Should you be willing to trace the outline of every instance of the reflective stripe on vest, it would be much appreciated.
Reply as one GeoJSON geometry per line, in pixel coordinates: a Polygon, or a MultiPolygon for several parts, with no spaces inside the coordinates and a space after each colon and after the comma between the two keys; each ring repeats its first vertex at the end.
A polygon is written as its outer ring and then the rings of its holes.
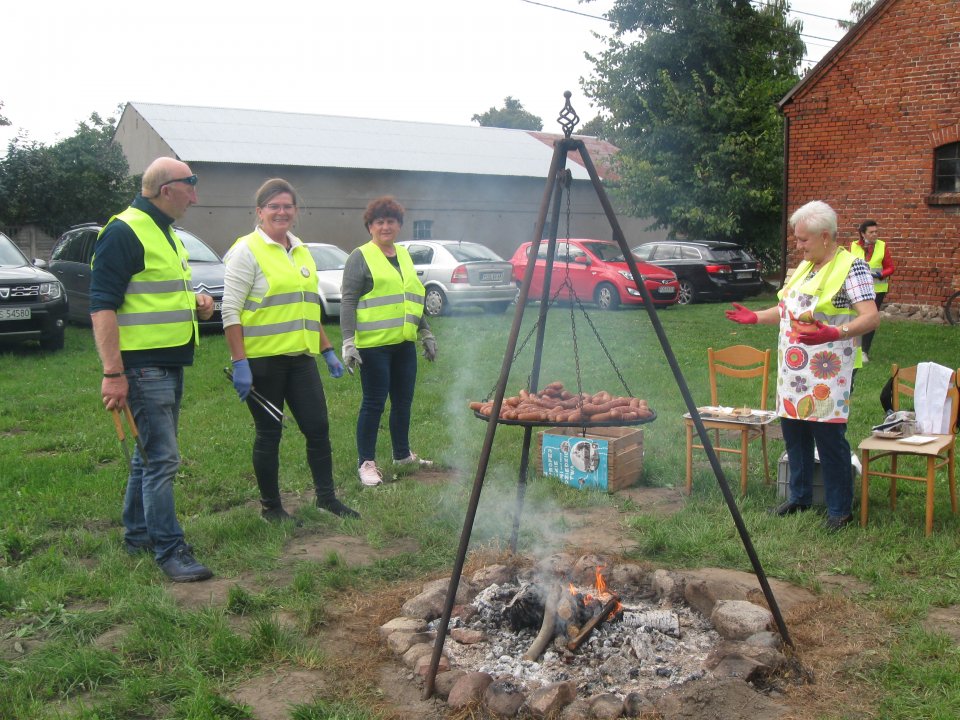
{"type": "Polygon", "coordinates": [[[267,242],[257,231],[238,239],[235,244],[246,243],[269,284],[264,297],[247,296],[241,314],[245,351],[248,357],[261,357],[308,352],[314,355],[319,354],[320,338],[320,303],[316,265],[306,246],[297,245],[288,254],[281,245],[267,242]]]}
{"type": "MultiPolygon", "coordinates": [[[[870,261],[866,261],[865,254],[865,248],[858,242],[854,242],[851,247],[851,252],[854,256],[865,260],[868,264],[871,270],[882,270],[882,266],[885,253],[885,242],[881,240],[876,240],[870,261]]],[[[889,278],[874,278],[874,288],[876,293],[885,292],[889,289],[889,278]]]]}
{"type": "Polygon", "coordinates": [[[416,341],[417,331],[423,311],[425,290],[417,275],[408,251],[402,246],[395,246],[400,270],[393,266],[379,247],[371,241],[359,248],[370,270],[374,285],[373,289],[359,299],[357,307],[357,324],[355,341],[358,348],[398,344],[404,341],[416,341]]]}
{"type": "Polygon", "coordinates": [[[199,345],[199,334],[196,319],[196,297],[190,282],[191,275],[187,253],[173,228],[168,228],[177,250],[175,251],[161,229],[151,217],[143,211],[131,207],[110,219],[125,222],[134,233],[144,249],[144,269],[132,277],[126,289],[123,302],[117,311],[121,351],[176,347],[184,345],[192,339],[199,345]]]}

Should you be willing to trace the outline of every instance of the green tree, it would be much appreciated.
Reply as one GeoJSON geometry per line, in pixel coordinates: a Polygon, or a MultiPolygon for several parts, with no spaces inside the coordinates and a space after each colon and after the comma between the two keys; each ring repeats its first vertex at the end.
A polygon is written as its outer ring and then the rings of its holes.
{"type": "Polygon", "coordinates": [[[764,255],[778,248],[782,191],[783,147],[782,119],[775,104],[799,79],[797,72],[804,48],[799,36],[799,23],[787,20],[787,0],[774,0],[756,7],[747,0],[618,0],[608,15],[614,30],[603,53],[591,59],[595,65],[592,76],[584,82],[585,91],[609,115],[608,126],[621,151],[616,162],[622,180],[616,193],[632,214],[654,218],[653,227],[666,228],[671,236],[739,240],[764,255]]]}
{"type": "MultiPolygon", "coordinates": [[[[0,114],[0,126],[8,126],[11,124],[9,120],[4,115],[0,114]]],[[[1,112],[4,104],[3,101],[0,101],[0,110],[1,112]]]]}
{"type": "Polygon", "coordinates": [[[525,110],[519,100],[507,96],[504,101],[504,108],[498,108],[492,107],[483,114],[476,114],[470,119],[483,127],[495,127],[541,131],[543,127],[542,119],[525,110]]]}
{"type": "Polygon", "coordinates": [[[877,0],[852,0],[849,12],[853,16],[853,20],[837,20],[838,27],[844,30],[848,30],[860,20],[864,17],[867,12],[871,9],[877,0]]]}
{"type": "Polygon", "coordinates": [[[53,233],[80,222],[105,220],[128,204],[139,183],[139,178],[128,178],[128,164],[119,147],[111,142],[115,123],[113,118],[103,119],[94,112],[87,121],[79,124],[75,134],[50,146],[19,136],[9,143],[6,157],[0,160],[0,224],[17,224],[37,223],[53,233]]]}

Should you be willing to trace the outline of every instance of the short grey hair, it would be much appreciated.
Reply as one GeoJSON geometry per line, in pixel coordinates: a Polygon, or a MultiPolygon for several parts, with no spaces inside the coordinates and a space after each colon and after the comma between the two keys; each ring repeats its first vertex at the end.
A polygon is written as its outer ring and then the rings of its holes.
{"type": "Polygon", "coordinates": [[[793,229],[800,223],[804,223],[808,230],[818,234],[827,231],[832,239],[836,239],[838,227],[837,213],[829,205],[822,201],[811,201],[797,209],[790,217],[790,224],[793,229]]]}

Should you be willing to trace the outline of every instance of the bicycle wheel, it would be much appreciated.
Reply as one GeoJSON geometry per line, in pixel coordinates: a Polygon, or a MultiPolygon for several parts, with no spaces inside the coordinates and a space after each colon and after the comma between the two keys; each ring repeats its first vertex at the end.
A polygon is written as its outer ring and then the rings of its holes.
{"type": "Polygon", "coordinates": [[[960,324],[960,291],[957,291],[950,296],[945,303],[944,310],[945,317],[948,323],[952,325],[956,325],[960,324]]]}

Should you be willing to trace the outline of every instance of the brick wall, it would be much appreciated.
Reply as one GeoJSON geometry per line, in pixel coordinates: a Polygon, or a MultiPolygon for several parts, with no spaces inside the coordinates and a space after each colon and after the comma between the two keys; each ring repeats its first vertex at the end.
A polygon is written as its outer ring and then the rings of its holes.
{"type": "MultiPolygon", "coordinates": [[[[941,306],[946,296],[960,287],[960,194],[933,195],[934,150],[940,145],[960,141],[960,3],[956,0],[880,0],[875,14],[852,32],[833,58],[802,84],[782,109],[789,122],[787,215],[809,200],[824,200],[839,213],[839,240],[845,247],[858,238],[856,227],[865,218],[877,219],[881,238],[887,241],[897,267],[887,300],[941,306]]],[[[789,267],[800,261],[788,237],[789,267]]]]}

